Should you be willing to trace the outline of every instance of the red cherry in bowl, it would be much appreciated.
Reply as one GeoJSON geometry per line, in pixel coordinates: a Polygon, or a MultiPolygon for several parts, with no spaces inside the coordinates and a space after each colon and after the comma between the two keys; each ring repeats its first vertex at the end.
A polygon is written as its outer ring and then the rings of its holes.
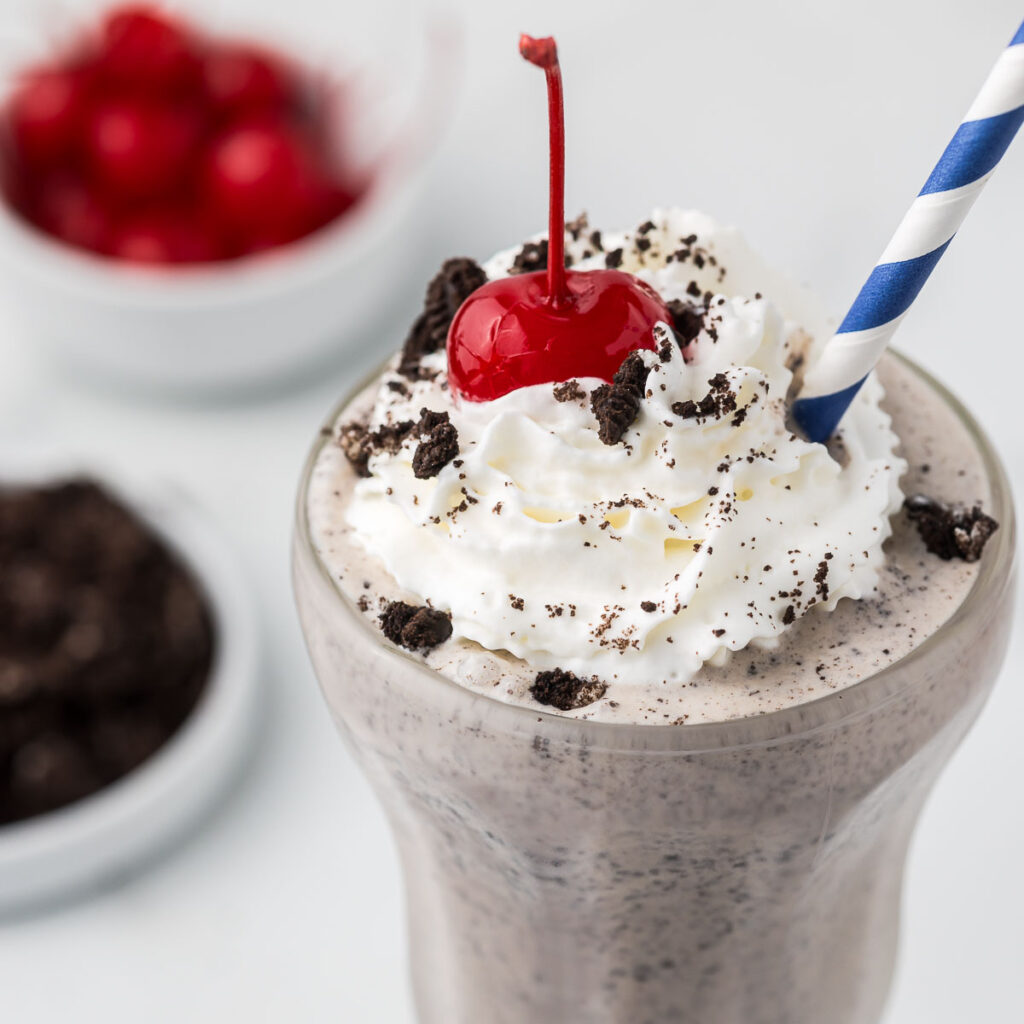
{"type": "Polygon", "coordinates": [[[55,172],[42,179],[37,185],[33,220],[46,232],[72,245],[96,252],[104,251],[108,242],[111,225],[109,214],[95,195],[89,184],[81,175],[71,172],[55,172]]]}
{"type": "Polygon", "coordinates": [[[659,321],[671,322],[669,311],[652,288],[631,275],[616,270],[566,271],[564,264],[564,120],[561,79],[554,39],[520,39],[521,55],[546,71],[550,128],[550,190],[548,270],[490,281],[473,292],[458,310],[450,328],[447,343],[449,384],[457,396],[470,401],[490,401],[522,387],[583,377],[596,377],[610,382],[625,357],[634,349],[656,349],[652,328],[659,321]]]}
{"type": "Polygon", "coordinates": [[[187,171],[191,152],[203,133],[202,116],[188,106],[172,106],[135,100],[111,100],[95,106],[86,131],[86,148],[95,176],[113,190],[132,198],[152,196],[174,187],[187,171]]]}
{"type": "Polygon", "coordinates": [[[157,212],[130,217],[113,230],[108,253],[115,258],[131,262],[148,264],[205,263],[225,258],[228,249],[212,226],[203,222],[193,210],[183,209],[176,211],[157,212]]]}
{"type": "Polygon", "coordinates": [[[97,63],[101,75],[106,79],[124,84],[135,89],[142,88],[166,95],[167,91],[189,86],[197,79],[200,65],[194,42],[188,29],[166,14],[147,5],[139,4],[116,8],[108,14],[103,24],[97,63]]]}
{"type": "Polygon", "coordinates": [[[294,99],[295,89],[293,76],[281,61],[252,46],[242,44],[234,45],[224,44],[211,49],[204,57],[202,71],[204,92],[211,105],[221,114],[231,116],[268,110],[276,112],[284,111],[294,99]]]}
{"type": "Polygon", "coordinates": [[[652,324],[670,317],[657,293],[629,274],[609,269],[565,274],[569,301],[557,307],[547,300],[547,279],[544,271],[490,281],[475,291],[458,311],[449,332],[449,382],[457,394],[472,401],[490,401],[521,387],[588,376],[610,381],[629,351],[655,348],[652,324]]]}
{"type": "Polygon", "coordinates": [[[37,167],[55,161],[69,153],[79,140],[84,114],[84,75],[74,70],[53,69],[34,72],[26,76],[11,98],[9,110],[10,125],[14,140],[20,154],[29,164],[37,167]]]}
{"type": "Polygon", "coordinates": [[[204,184],[207,204],[219,212],[228,223],[245,232],[257,227],[261,233],[281,244],[299,237],[315,227],[321,204],[327,202],[331,193],[329,177],[312,148],[295,132],[282,125],[256,122],[227,130],[213,145],[206,162],[204,184]]]}

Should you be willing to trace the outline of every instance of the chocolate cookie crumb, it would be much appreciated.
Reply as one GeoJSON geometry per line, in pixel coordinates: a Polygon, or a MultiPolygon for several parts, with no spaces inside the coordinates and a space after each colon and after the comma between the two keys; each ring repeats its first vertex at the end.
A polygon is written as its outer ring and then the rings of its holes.
{"type": "Polygon", "coordinates": [[[420,362],[423,356],[444,348],[451,322],[459,308],[470,294],[485,283],[487,279],[481,267],[472,259],[461,257],[447,260],[428,285],[424,308],[415,321],[403,346],[398,372],[409,379],[417,379],[420,374],[420,362]]]}
{"type": "Polygon", "coordinates": [[[813,580],[816,585],[816,592],[822,601],[827,601],[829,594],[829,586],[826,581],[827,579],[829,568],[827,560],[823,560],[818,563],[813,580]]]}
{"type": "Polygon", "coordinates": [[[729,387],[729,382],[726,374],[718,373],[708,380],[709,392],[698,403],[691,400],[673,403],[670,408],[674,414],[684,419],[716,417],[720,418],[737,410],[737,396],[729,387]]]}
{"type": "MultiPolygon", "coordinates": [[[[516,274],[543,271],[547,269],[549,244],[548,239],[543,239],[538,242],[526,242],[515,256],[510,269],[511,274],[516,274]]],[[[572,258],[567,251],[564,257],[564,264],[566,268],[572,266],[572,258]]]]}
{"type": "Polygon", "coordinates": [[[415,426],[416,435],[423,436],[431,434],[434,429],[441,424],[450,422],[450,417],[448,412],[435,412],[423,407],[420,411],[420,419],[415,426]]]}
{"type": "Polygon", "coordinates": [[[526,242],[515,256],[509,272],[514,274],[534,272],[546,269],[548,256],[548,240],[544,239],[539,242],[526,242]]]}
{"type": "Polygon", "coordinates": [[[617,248],[606,253],[605,258],[605,264],[608,269],[617,269],[622,265],[623,259],[623,248],[617,248]]]}
{"type": "Polygon", "coordinates": [[[591,394],[591,409],[597,419],[599,427],[599,438],[605,445],[613,445],[619,443],[639,412],[640,400],[636,391],[629,386],[604,384],[595,389],[591,394]]]}
{"type": "Polygon", "coordinates": [[[643,611],[647,613],[654,613],[657,609],[657,604],[652,601],[642,601],[640,606],[643,611]]]}
{"type": "Polygon", "coordinates": [[[372,450],[366,425],[358,422],[351,422],[340,426],[337,442],[358,476],[363,477],[369,477],[368,462],[372,450]]]}
{"type": "Polygon", "coordinates": [[[672,316],[674,329],[681,347],[687,345],[697,338],[703,326],[703,313],[695,304],[681,300],[675,299],[668,302],[667,306],[672,316]]]}
{"type": "Polygon", "coordinates": [[[424,479],[434,477],[459,454],[458,435],[455,426],[451,424],[447,413],[435,413],[422,409],[419,432],[424,439],[419,442],[413,456],[413,470],[415,478],[424,479]]]}
{"type": "Polygon", "coordinates": [[[589,222],[587,213],[583,210],[575,219],[565,223],[565,232],[569,234],[573,241],[578,241],[583,233],[589,228],[589,222]]]}
{"type": "Polygon", "coordinates": [[[444,612],[424,606],[413,606],[401,601],[390,601],[379,617],[383,634],[392,642],[413,651],[433,648],[448,639],[452,633],[451,619],[444,612]]]}
{"type": "Polygon", "coordinates": [[[364,425],[354,422],[343,425],[339,432],[338,443],[359,476],[365,477],[370,475],[367,464],[370,457],[379,452],[396,453],[415,428],[413,421],[402,421],[395,424],[386,424],[371,433],[364,425]]]}
{"type": "Polygon", "coordinates": [[[556,708],[562,711],[570,711],[589,705],[602,697],[607,689],[607,684],[594,680],[581,680],[575,674],[560,669],[538,672],[534,683],[530,688],[530,692],[538,703],[556,708]]]}
{"type": "MultiPolygon", "coordinates": [[[[653,333],[658,346],[657,351],[659,359],[663,364],[671,360],[673,349],[678,346],[678,340],[673,331],[669,329],[662,323],[657,323],[653,329],[653,333]]],[[[665,390],[663,385],[661,390],[665,390]]]]}
{"type": "Polygon", "coordinates": [[[368,434],[368,441],[373,452],[384,452],[392,454],[397,452],[403,443],[412,433],[415,426],[413,422],[408,420],[392,424],[385,424],[377,430],[368,434]]]}
{"type": "Polygon", "coordinates": [[[794,605],[789,604],[784,611],[782,618],[783,625],[790,625],[796,618],[794,605]]]}
{"type": "Polygon", "coordinates": [[[631,388],[639,397],[643,397],[650,369],[644,361],[639,351],[633,351],[628,354],[613,377],[613,384],[617,386],[625,386],[631,388]]]}
{"type": "Polygon", "coordinates": [[[985,545],[990,537],[998,528],[998,523],[983,512],[978,504],[969,509],[959,505],[948,505],[922,494],[908,496],[903,505],[909,518],[915,525],[928,550],[944,560],[959,558],[966,562],[975,562],[980,558],[985,545]]]}
{"type": "Polygon", "coordinates": [[[563,403],[573,401],[583,401],[586,397],[586,392],[580,384],[578,380],[575,379],[554,385],[553,390],[554,397],[558,402],[563,403]]]}
{"type": "Polygon", "coordinates": [[[650,372],[639,351],[633,351],[628,354],[613,377],[613,383],[601,385],[591,392],[591,409],[598,421],[600,440],[609,446],[619,443],[630,425],[634,422],[640,407],[640,401],[644,396],[647,378],[650,372]]]}

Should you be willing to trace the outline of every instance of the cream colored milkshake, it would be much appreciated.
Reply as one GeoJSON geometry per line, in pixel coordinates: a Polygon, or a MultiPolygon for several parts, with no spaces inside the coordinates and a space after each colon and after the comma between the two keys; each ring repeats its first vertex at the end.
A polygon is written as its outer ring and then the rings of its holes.
{"type": "MultiPolygon", "coordinates": [[[[418,439],[400,424],[414,404],[437,415],[444,400],[443,353],[425,355],[415,376],[397,364],[345,406],[312,457],[302,486],[295,554],[296,594],[310,651],[331,710],[390,813],[406,871],[417,1005],[427,1024],[595,1022],[733,1024],[869,1023],[879,1016],[892,968],[902,863],[915,816],[933,780],[981,707],[1005,648],[1010,614],[1013,543],[1012,511],[999,465],[965,412],[933,382],[896,357],[887,357],[833,449],[812,451],[787,431],[782,408],[791,378],[828,332],[812,301],[752,257],[740,241],[697,216],[670,211],[619,237],[577,228],[569,252],[578,265],[603,258],[647,277],[667,300],[698,299],[699,320],[652,355],[636,418],[610,453],[584,436],[594,381],[578,381],[554,407],[539,393],[509,402],[500,424],[530,447],[519,456],[486,422],[486,411],[445,406],[461,447],[427,477],[409,471],[440,421],[428,416],[418,439]],[[473,538],[457,547],[480,503],[499,525],[517,503],[498,497],[503,475],[532,489],[525,530],[571,524],[573,549],[547,580],[524,575],[523,560],[478,567],[473,538]],[[929,551],[901,506],[904,493],[985,508],[1000,524],[979,561],[944,560],[929,551]],[[558,486],[512,460],[545,457],[545,438],[522,433],[528,419],[580,454],[588,482],[612,459],[612,489],[569,519],[558,486]],[[423,541],[424,562],[406,573],[415,538],[437,524],[412,512],[446,487],[446,473],[467,488],[443,532],[423,541]],[[393,607],[424,607],[439,631],[404,651],[380,635],[393,607]],[[481,596],[482,626],[456,588],[497,570],[514,582],[481,596]],[[579,572],[578,600],[542,599],[545,592],[571,593],[576,563],[613,535],[599,573],[579,572]],[[682,487],[702,490],[698,517],[674,495],[677,445],[689,446],[682,487]],[[403,557],[386,568],[376,527],[397,511],[406,523],[391,532],[403,557]],[[381,444],[373,446],[334,443],[339,426],[369,422],[381,444]],[[662,529],[685,531],[685,562],[676,571],[662,529]],[[575,680],[567,701],[538,683],[553,676],[575,680]],[[638,498],[631,472],[642,461],[652,482],[638,498]],[[630,552],[631,570],[617,577],[613,545],[630,552]],[[711,546],[722,552],[700,563],[685,594],[687,567],[711,546]],[[560,635],[559,625],[597,615],[597,625],[560,635]],[[480,643],[481,630],[512,638],[503,648],[480,643]],[[708,369],[730,347],[744,356],[708,369]],[[602,632],[601,608],[621,608],[602,632]],[[738,552],[751,541],[761,545],[754,559],[738,552]],[[655,417],[662,382],[668,413],[655,417]],[[549,499],[541,514],[533,490],[549,499]]],[[[490,274],[511,269],[515,250],[486,265],[490,274]]]]}

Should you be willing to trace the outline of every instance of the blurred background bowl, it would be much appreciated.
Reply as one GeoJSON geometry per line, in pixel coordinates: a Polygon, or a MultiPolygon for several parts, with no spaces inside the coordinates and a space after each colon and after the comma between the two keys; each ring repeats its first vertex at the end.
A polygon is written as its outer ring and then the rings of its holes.
{"type": "MultiPolygon", "coordinates": [[[[388,296],[407,287],[423,226],[420,201],[436,141],[449,115],[457,46],[426,6],[407,0],[345,6],[342,16],[324,20],[322,4],[307,0],[251,8],[244,0],[187,1],[154,5],[181,15],[201,30],[261,42],[342,83],[346,148],[356,171],[371,181],[367,191],[352,209],[308,237],[265,253],[212,264],[145,267],[92,255],[48,236],[0,202],[0,292],[25,335],[75,373],[139,390],[183,396],[265,389],[311,374],[317,366],[344,356],[388,306],[388,296]]],[[[52,54],[116,3],[111,0],[70,0],[58,5],[11,0],[0,17],[0,80],[8,90],[20,72],[52,54]]]]}
{"type": "Polygon", "coordinates": [[[208,605],[214,629],[213,664],[199,701],[179,728],[159,749],[126,775],[93,794],[48,813],[0,827],[0,915],[17,914],[128,877],[197,824],[223,794],[251,746],[259,712],[257,634],[254,605],[229,541],[186,495],[168,487],[142,485],[90,462],[43,450],[0,451],[0,484],[33,486],[82,477],[98,482],[152,529],[194,577],[208,605]]]}

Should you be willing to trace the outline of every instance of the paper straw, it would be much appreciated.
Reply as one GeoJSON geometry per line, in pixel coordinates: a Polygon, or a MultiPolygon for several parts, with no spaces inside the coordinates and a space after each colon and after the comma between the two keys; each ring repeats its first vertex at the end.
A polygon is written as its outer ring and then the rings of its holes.
{"type": "Polygon", "coordinates": [[[836,334],[830,339],[816,364],[809,371],[792,410],[795,421],[811,441],[828,440],[948,245],[1024,120],[1024,23],[1002,53],[948,146],[852,305],[836,334]]]}

